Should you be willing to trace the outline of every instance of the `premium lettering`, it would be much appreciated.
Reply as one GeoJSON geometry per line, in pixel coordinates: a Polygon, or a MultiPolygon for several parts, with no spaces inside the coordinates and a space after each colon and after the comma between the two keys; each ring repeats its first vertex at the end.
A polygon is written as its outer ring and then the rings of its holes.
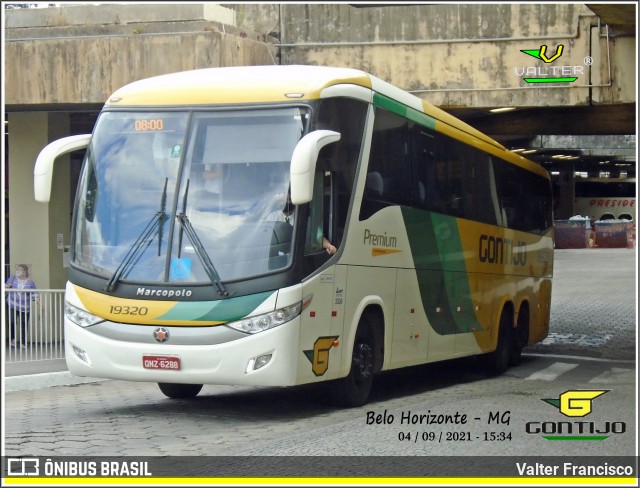
{"type": "Polygon", "coordinates": [[[388,236],[386,232],[383,234],[376,234],[372,233],[369,229],[365,229],[363,243],[370,245],[386,247],[397,247],[397,238],[393,236],[388,236]]]}

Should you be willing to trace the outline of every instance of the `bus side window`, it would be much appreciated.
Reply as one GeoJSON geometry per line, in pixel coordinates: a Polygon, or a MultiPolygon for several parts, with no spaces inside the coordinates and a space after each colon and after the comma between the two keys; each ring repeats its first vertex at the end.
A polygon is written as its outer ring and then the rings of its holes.
{"type": "Polygon", "coordinates": [[[383,198],[384,186],[384,181],[379,171],[370,171],[366,177],[365,187],[360,214],[360,219],[365,220],[387,205],[382,202],[383,198]]]}
{"type": "Polygon", "coordinates": [[[339,249],[343,239],[356,175],[356,170],[360,155],[363,134],[368,108],[367,104],[359,100],[343,98],[330,98],[322,101],[318,110],[318,118],[315,125],[318,130],[322,128],[336,131],[341,134],[340,140],[323,148],[320,153],[318,160],[318,170],[323,172],[324,186],[325,218],[325,237],[339,249]]]}
{"type": "Polygon", "coordinates": [[[497,193],[502,217],[501,225],[507,227],[528,232],[545,233],[552,225],[551,205],[549,196],[551,188],[547,180],[536,175],[524,174],[524,170],[513,166],[497,158],[493,158],[493,166],[497,193]]]}
{"type": "Polygon", "coordinates": [[[381,197],[383,193],[384,184],[383,179],[381,175],[378,171],[372,171],[367,174],[366,181],[366,189],[367,193],[374,197],[381,197]]]}
{"type": "Polygon", "coordinates": [[[323,252],[322,240],[324,232],[324,207],[323,190],[324,184],[322,172],[317,171],[314,180],[313,198],[309,205],[309,212],[307,224],[305,243],[305,255],[317,254],[323,252]]]}
{"type": "Polygon", "coordinates": [[[416,178],[412,178],[412,190],[414,194],[412,199],[414,207],[431,210],[439,207],[439,195],[435,177],[435,142],[434,135],[424,127],[416,125],[411,130],[413,135],[410,139],[412,140],[414,145],[411,156],[413,170],[416,178]]]}
{"type": "Polygon", "coordinates": [[[408,137],[408,120],[396,114],[377,108],[376,113],[370,152],[368,171],[359,218],[365,220],[381,209],[394,205],[411,205],[412,198],[415,193],[412,189],[412,180],[410,153],[408,137]]]}
{"type": "Polygon", "coordinates": [[[440,197],[440,201],[437,207],[440,212],[457,217],[464,217],[463,181],[464,169],[461,162],[455,159],[455,155],[445,153],[438,158],[436,165],[436,184],[440,197]]]}

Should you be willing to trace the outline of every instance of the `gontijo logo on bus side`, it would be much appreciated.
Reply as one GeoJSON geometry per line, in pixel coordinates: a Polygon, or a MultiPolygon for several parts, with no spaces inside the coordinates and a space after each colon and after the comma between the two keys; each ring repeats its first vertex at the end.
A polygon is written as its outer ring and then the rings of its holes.
{"type": "Polygon", "coordinates": [[[312,365],[312,371],[317,376],[321,376],[325,374],[328,369],[329,363],[329,352],[332,347],[339,345],[339,336],[324,336],[322,337],[318,337],[314,344],[314,348],[311,350],[304,350],[303,352],[312,365]]]}
{"type": "Polygon", "coordinates": [[[545,64],[538,66],[521,66],[515,68],[515,74],[521,78],[526,82],[531,84],[538,83],[571,83],[576,81],[579,75],[584,75],[584,66],[591,66],[593,61],[589,55],[585,57],[583,66],[569,65],[555,65],[551,66],[550,64],[557,60],[562,56],[564,49],[564,44],[559,44],[556,49],[553,55],[547,45],[542,45],[537,49],[529,49],[519,50],[523,53],[541,61],[545,64]]]}

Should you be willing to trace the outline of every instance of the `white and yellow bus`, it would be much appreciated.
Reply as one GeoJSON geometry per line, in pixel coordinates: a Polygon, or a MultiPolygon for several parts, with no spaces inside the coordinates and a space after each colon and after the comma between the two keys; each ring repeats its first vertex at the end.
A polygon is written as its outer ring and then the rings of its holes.
{"type": "Polygon", "coordinates": [[[518,361],[523,347],[541,341],[548,334],[553,257],[551,186],[546,171],[436,107],[371,75],[358,70],[312,66],[268,66],[207,69],[171,74],[134,82],[116,91],[107,101],[91,135],[72,136],[50,143],[37,157],[34,178],[36,200],[48,202],[54,158],[87,147],[74,210],[69,278],[66,290],[65,337],[67,366],[73,375],[158,383],[163,393],[172,398],[194,397],[205,384],[284,386],[326,382],[328,398],[344,407],[366,404],[376,372],[465,356],[480,355],[491,371],[499,373],[518,361]],[[338,250],[328,254],[329,242],[338,250]]]}
{"type": "Polygon", "coordinates": [[[575,192],[574,209],[574,214],[587,217],[593,222],[600,220],[626,220],[636,222],[636,178],[576,178],[574,185],[575,192]]]}

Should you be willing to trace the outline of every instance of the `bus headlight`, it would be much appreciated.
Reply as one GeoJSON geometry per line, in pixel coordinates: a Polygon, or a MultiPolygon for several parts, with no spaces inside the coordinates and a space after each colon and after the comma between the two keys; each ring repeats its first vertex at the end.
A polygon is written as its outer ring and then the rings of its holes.
{"type": "Polygon", "coordinates": [[[106,320],[96,316],[86,311],[74,306],[67,302],[65,302],[65,315],[69,320],[82,327],[87,327],[103,321],[106,320]]]}
{"type": "Polygon", "coordinates": [[[298,303],[268,313],[246,318],[238,321],[230,322],[225,325],[242,332],[253,334],[267,330],[276,327],[292,320],[297,317],[310,301],[310,297],[298,303]]]}

